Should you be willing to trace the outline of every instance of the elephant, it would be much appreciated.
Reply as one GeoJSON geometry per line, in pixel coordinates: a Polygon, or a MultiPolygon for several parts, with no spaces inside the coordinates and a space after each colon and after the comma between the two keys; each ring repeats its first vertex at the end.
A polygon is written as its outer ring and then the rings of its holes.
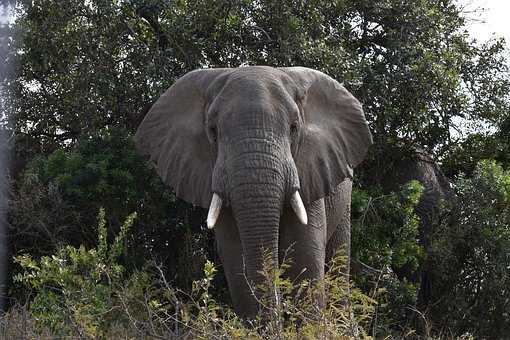
{"type": "Polygon", "coordinates": [[[303,67],[246,66],[238,68],[223,68],[201,69],[190,72],[178,79],[153,105],[138,128],[134,138],[137,151],[150,159],[158,174],[175,192],[176,196],[188,202],[208,209],[207,226],[214,229],[218,253],[224,269],[235,313],[244,318],[254,318],[262,309],[259,300],[261,293],[255,288],[263,279],[261,272],[264,258],[269,254],[270,265],[279,266],[290,247],[292,264],[286,274],[291,278],[318,280],[323,277],[328,254],[343,245],[350,251],[350,205],[353,170],[363,159],[373,140],[360,102],[337,81],[321,72],[303,67]]]}
{"type": "MultiPolygon", "coordinates": [[[[457,203],[452,183],[444,174],[439,165],[434,159],[432,155],[421,147],[402,142],[395,145],[387,144],[381,144],[371,148],[374,154],[371,160],[364,162],[362,171],[367,185],[380,186],[385,193],[394,192],[406,183],[412,180],[417,180],[423,185],[424,191],[416,207],[416,214],[420,218],[419,235],[418,241],[428,255],[431,251],[430,241],[434,232],[434,227],[441,217],[443,203],[452,206],[457,203]]],[[[427,256],[421,267],[416,270],[412,270],[405,266],[401,268],[392,268],[400,280],[406,279],[407,281],[419,284],[416,304],[423,312],[430,304],[432,285],[434,280],[430,260],[427,256]]]]}

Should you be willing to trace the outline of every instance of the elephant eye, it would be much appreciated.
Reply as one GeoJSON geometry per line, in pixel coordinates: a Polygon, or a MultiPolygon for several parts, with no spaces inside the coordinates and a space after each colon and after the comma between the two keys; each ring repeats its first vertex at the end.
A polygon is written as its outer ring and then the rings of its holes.
{"type": "Polygon", "coordinates": [[[216,127],[211,127],[210,130],[210,135],[211,139],[215,142],[217,141],[217,131],[216,127]]]}
{"type": "Polygon", "coordinates": [[[298,123],[299,122],[295,121],[291,124],[290,129],[291,134],[295,134],[297,132],[298,128],[298,123]]]}

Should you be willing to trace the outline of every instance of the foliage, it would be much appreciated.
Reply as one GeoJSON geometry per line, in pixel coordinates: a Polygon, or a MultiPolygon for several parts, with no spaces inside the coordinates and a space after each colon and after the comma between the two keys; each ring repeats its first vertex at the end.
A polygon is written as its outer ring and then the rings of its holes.
{"type": "Polygon", "coordinates": [[[85,1],[67,2],[66,6],[55,0],[35,1],[21,1],[14,31],[13,53],[8,60],[17,70],[8,86],[14,118],[13,124],[21,155],[50,152],[60,146],[76,143],[80,137],[100,134],[106,128],[120,128],[133,132],[152,102],[176,79],[188,71],[201,67],[234,67],[243,65],[264,64],[278,66],[300,65],[319,69],[340,80],[361,99],[377,143],[404,140],[433,149],[448,145],[454,140],[453,128],[463,121],[497,124],[508,113],[508,95],[510,87],[502,40],[481,44],[471,41],[465,30],[467,17],[453,1],[416,0],[403,2],[394,0],[372,1],[230,1],[167,1],[163,0],[85,1]]]}
{"type": "Polygon", "coordinates": [[[413,180],[402,187],[401,191],[382,196],[377,191],[371,196],[367,191],[359,190],[354,191],[352,200],[354,220],[353,222],[352,241],[355,246],[352,253],[362,261],[378,268],[388,267],[393,268],[401,268],[406,266],[413,270],[417,268],[423,259],[423,249],[417,244],[419,219],[414,210],[419,201],[423,191],[423,187],[420,182],[413,180]]]}
{"type": "MultiPolygon", "coordinates": [[[[370,325],[376,301],[352,287],[348,305],[346,298],[349,287],[344,272],[346,257],[339,254],[334,259],[330,271],[320,283],[303,282],[297,286],[284,276],[288,263],[278,269],[269,266],[271,255],[267,254],[263,271],[264,281],[259,288],[267,292],[278,292],[278,298],[270,301],[274,294],[267,294],[262,303],[266,309],[261,316],[247,323],[243,322],[227,307],[217,302],[211,294],[213,279],[217,271],[211,262],[205,261],[203,278],[194,282],[192,291],[188,294],[169,285],[162,274],[160,286],[156,285],[155,274],[150,271],[140,271],[129,274],[118,258],[126,249],[126,238],[137,214],[130,215],[113,241],[108,243],[104,208],[98,216],[98,245],[94,248],[65,246],[55,254],[37,260],[27,254],[15,257],[23,271],[15,277],[15,281],[28,287],[33,295],[28,308],[29,318],[34,336],[47,335],[62,337],[107,338],[119,333],[119,328],[124,328],[124,336],[143,336],[158,338],[236,338],[247,337],[254,339],[279,338],[283,339],[318,338],[339,339],[354,332],[368,338],[361,326],[370,325]],[[324,301],[324,308],[320,307],[320,301],[324,301]],[[262,315],[270,315],[269,321],[262,315]]],[[[15,324],[3,324],[3,333],[14,332],[15,324]]]]}
{"type": "Polygon", "coordinates": [[[107,241],[107,233],[104,209],[101,208],[98,219],[98,235],[99,241],[97,247],[87,250],[83,245],[78,248],[70,246],[63,247],[56,254],[36,260],[28,254],[16,256],[15,261],[23,268],[23,272],[14,277],[14,281],[23,284],[35,294],[34,298],[30,305],[30,312],[36,320],[41,329],[48,329],[58,336],[68,336],[72,334],[77,334],[81,337],[88,337],[93,338],[104,335],[105,324],[116,322],[119,315],[120,304],[116,295],[116,290],[123,285],[125,277],[125,268],[117,261],[125,248],[126,237],[137,214],[130,214],[123,224],[119,233],[110,245],[107,241]]]}
{"type": "Polygon", "coordinates": [[[462,173],[471,176],[480,161],[490,159],[494,160],[506,166],[510,166],[510,139],[507,137],[510,136],[510,118],[506,127],[502,126],[500,130],[495,133],[490,134],[484,133],[475,133],[470,135],[461,143],[455,145],[452,151],[446,158],[444,162],[444,168],[449,176],[453,177],[462,173]]]}
{"type": "Polygon", "coordinates": [[[378,330],[383,335],[391,331],[397,325],[404,329],[409,313],[409,307],[416,304],[417,292],[419,281],[415,279],[425,258],[425,249],[418,243],[419,231],[419,218],[416,214],[415,209],[423,192],[423,187],[420,182],[414,180],[401,187],[400,191],[382,195],[379,190],[375,190],[371,193],[360,189],[354,190],[352,196],[352,210],[353,215],[352,228],[352,256],[363,264],[375,269],[368,275],[356,275],[356,281],[361,287],[377,296],[379,317],[378,330]]]}
{"type": "MultiPolygon", "coordinates": [[[[470,18],[454,0],[249,1],[92,0],[88,1],[20,0],[15,25],[1,29],[11,35],[6,63],[11,71],[0,86],[8,97],[0,104],[11,116],[0,118],[16,143],[15,162],[28,165],[20,173],[14,171],[9,216],[12,250],[32,256],[25,260],[48,272],[58,257],[70,260],[70,254],[86,262],[90,274],[101,260],[90,252],[97,247],[93,212],[105,206],[107,238],[115,237],[131,211],[139,212],[130,232],[131,246],[117,259],[125,285],[104,288],[111,300],[103,305],[89,296],[88,305],[79,308],[85,315],[75,318],[82,332],[110,337],[162,336],[191,334],[195,336],[256,337],[260,334],[294,336],[292,317],[301,318],[292,299],[272,306],[277,317],[272,327],[260,326],[256,335],[215,299],[227,285],[206,260],[213,252],[211,237],[203,228],[204,211],[178,201],[143,161],[137,158],[130,137],[156,98],[182,74],[200,67],[233,67],[258,64],[278,66],[301,65],[321,70],[339,80],[361,100],[377,145],[401,145],[424,148],[440,157],[450,177],[464,172],[457,184],[460,205],[451,208],[451,219],[440,216],[431,254],[426,254],[417,241],[417,221],[414,209],[421,190],[413,183],[400,192],[382,196],[380,189],[364,185],[353,192],[353,256],[374,269],[356,277],[363,292],[379,303],[360,313],[371,317],[358,321],[376,337],[406,328],[403,319],[416,300],[415,280],[410,280],[426,257],[438,263],[432,281],[437,302],[434,311],[423,315],[451,332],[467,331],[484,336],[504,334],[507,308],[499,298],[504,293],[508,218],[506,200],[502,194],[507,173],[488,163],[475,167],[480,159],[494,159],[509,168],[510,84],[504,41],[496,40],[480,43],[469,38],[465,28],[470,18]],[[122,328],[97,323],[97,312],[112,301],[123,301],[122,328]],[[165,274],[155,288],[153,273],[127,274],[150,258],[164,263],[165,274]],[[191,297],[170,286],[190,287],[206,263],[206,279],[196,282],[191,297]],[[47,255],[46,268],[38,258],[47,255]]],[[[312,333],[345,330],[347,317],[341,310],[327,307],[319,321],[305,323],[312,333]]],[[[34,326],[37,322],[21,306],[8,315],[34,326]]],[[[290,289],[281,273],[267,273],[284,294],[290,289]]],[[[76,316],[55,310],[54,320],[76,316]]],[[[75,324],[68,324],[62,331],[76,332],[75,324]]],[[[35,334],[51,334],[40,325],[35,334]]],[[[91,290],[105,283],[100,280],[91,290]]],[[[334,283],[340,291],[344,284],[334,283]]],[[[62,294],[53,298],[61,302],[62,294]]]]}
{"type": "MultiPolygon", "coordinates": [[[[137,210],[145,196],[142,188],[156,187],[159,191],[150,194],[159,194],[158,200],[154,200],[153,205],[159,200],[166,201],[169,205],[172,200],[171,194],[165,191],[163,185],[158,188],[154,183],[150,169],[137,157],[130,141],[127,137],[113,134],[104,139],[97,138],[85,140],[74,150],[58,149],[47,157],[41,156],[32,160],[21,178],[19,190],[22,194],[19,201],[14,201],[15,206],[13,218],[30,218],[29,210],[32,214],[38,209],[37,203],[44,205],[41,209],[51,211],[48,206],[53,201],[60,201],[68,205],[63,211],[82,210],[77,219],[87,226],[92,223],[91,215],[85,211],[97,211],[100,206],[104,206],[109,212],[111,224],[116,224],[127,215],[129,211],[137,210]],[[52,200],[48,196],[53,195],[60,196],[52,200]]],[[[80,234],[76,236],[80,243],[94,242],[95,235],[90,232],[88,236],[84,231],[86,235],[80,234]]],[[[15,220],[14,224],[19,225],[25,222],[15,220]]]]}
{"type": "Polygon", "coordinates": [[[97,234],[89,226],[94,224],[93,212],[103,206],[108,213],[107,229],[111,236],[121,228],[121,223],[131,211],[138,211],[138,217],[132,231],[133,245],[125,259],[130,266],[142,266],[147,258],[157,259],[173,270],[167,274],[181,286],[189,286],[196,274],[200,272],[205,254],[209,248],[209,236],[201,229],[203,213],[176,199],[145,161],[137,156],[131,138],[120,131],[113,131],[104,137],[96,137],[83,140],[73,149],[59,149],[47,156],[39,156],[31,161],[18,182],[19,186],[11,199],[10,207],[11,237],[15,246],[14,252],[30,251],[33,256],[49,255],[62,245],[93,247],[97,240],[97,234]],[[192,266],[186,256],[193,251],[195,260],[192,266]]]}
{"type": "Polygon", "coordinates": [[[469,331],[480,338],[504,338],[509,334],[510,316],[510,296],[507,288],[510,282],[508,269],[510,265],[509,251],[510,247],[510,170],[506,170],[493,161],[482,161],[477,166],[472,177],[460,176],[455,184],[459,203],[451,209],[451,218],[443,220],[433,242],[433,251],[430,255],[433,262],[433,274],[435,278],[434,296],[435,300],[429,314],[435,322],[442,327],[464,332],[469,331]],[[437,317],[441,315],[448,315],[448,318],[437,317]]]}

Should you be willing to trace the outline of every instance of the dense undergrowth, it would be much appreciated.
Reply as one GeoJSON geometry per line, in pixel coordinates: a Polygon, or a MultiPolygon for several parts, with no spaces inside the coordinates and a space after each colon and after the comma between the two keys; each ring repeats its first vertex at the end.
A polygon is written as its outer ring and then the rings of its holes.
{"type": "Polygon", "coordinates": [[[217,301],[211,293],[211,287],[217,268],[208,260],[203,269],[203,277],[193,282],[191,290],[187,292],[172,287],[166,280],[160,268],[154,264],[128,274],[120,260],[126,245],[126,237],[137,215],[130,215],[113,241],[108,244],[105,213],[101,208],[98,220],[98,245],[93,248],[66,246],[53,255],[35,259],[28,255],[16,256],[16,262],[22,268],[14,280],[31,292],[26,305],[16,305],[5,317],[1,334],[6,338],[61,337],[92,338],[113,338],[228,339],[232,338],[269,339],[314,339],[318,338],[337,339],[354,336],[369,337],[371,324],[375,315],[376,299],[349,285],[344,272],[346,257],[340,252],[334,259],[324,280],[317,283],[303,282],[297,285],[285,277],[285,271],[290,264],[286,262],[279,268],[272,268],[269,264],[271,256],[267,254],[263,272],[265,280],[258,288],[262,292],[260,316],[253,320],[241,321],[226,304],[217,301]],[[348,308],[346,299],[350,290],[348,308]]]}
{"type": "Polygon", "coordinates": [[[499,338],[508,331],[508,300],[505,289],[508,285],[506,249],[510,246],[510,172],[494,162],[485,161],[480,163],[470,178],[461,176],[455,185],[458,197],[464,204],[444,208],[444,214],[438,224],[429,261],[434,262],[435,298],[433,308],[420,311],[416,306],[416,284],[397,278],[393,269],[406,264],[414,268],[420,265],[424,255],[415,241],[418,225],[413,211],[423,187],[411,181],[399,192],[367,201],[367,192],[354,193],[353,207],[360,210],[353,212],[353,254],[375,267],[371,273],[354,274],[348,283],[344,271],[346,257],[339,251],[324,280],[316,284],[292,282],[285,277],[285,271],[291,263],[287,261],[279,268],[270,268],[268,259],[264,267],[265,283],[259,288],[263,293],[261,314],[256,320],[242,321],[235,315],[221,291],[221,268],[209,260],[202,261],[202,270],[187,288],[178,287],[165,273],[165,268],[152,260],[139,267],[129,266],[128,256],[137,215],[130,214],[115,234],[108,232],[106,210],[100,209],[96,231],[96,244],[90,247],[63,245],[52,254],[39,257],[29,253],[17,254],[14,289],[23,292],[2,320],[1,337],[6,338],[70,338],[225,339],[277,339],[414,338],[418,339],[483,338],[499,338]],[[441,313],[448,313],[448,320],[438,317],[441,313]],[[374,224],[377,215],[381,219],[379,224],[374,224]]]}

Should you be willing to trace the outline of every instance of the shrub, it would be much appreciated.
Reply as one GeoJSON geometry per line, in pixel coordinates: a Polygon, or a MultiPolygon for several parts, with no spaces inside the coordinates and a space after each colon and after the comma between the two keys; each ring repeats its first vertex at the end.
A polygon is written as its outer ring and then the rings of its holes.
{"type": "MultiPolygon", "coordinates": [[[[22,267],[23,271],[15,276],[14,280],[24,285],[34,294],[33,299],[30,303],[30,312],[37,321],[37,325],[43,329],[49,329],[54,334],[60,336],[69,336],[77,333],[80,337],[92,337],[105,336],[105,325],[122,321],[122,313],[119,313],[120,305],[115,291],[124,285],[125,269],[118,261],[125,248],[126,236],[137,214],[130,214],[123,224],[119,233],[110,245],[107,241],[107,233],[104,208],[99,212],[98,235],[99,241],[96,248],[86,250],[84,246],[77,248],[68,245],[60,249],[56,254],[36,260],[27,254],[16,256],[15,261],[22,267]]],[[[141,275],[138,280],[147,279],[141,275]]]]}
{"type": "Polygon", "coordinates": [[[372,326],[375,334],[383,336],[395,331],[399,332],[408,328],[409,317],[416,303],[419,281],[417,277],[426,255],[424,249],[419,243],[419,218],[416,214],[415,209],[423,192],[423,187],[419,181],[411,181],[401,187],[400,191],[384,195],[378,188],[369,188],[368,190],[354,189],[352,196],[352,256],[368,270],[358,274],[354,269],[354,277],[358,286],[367,294],[374,297],[377,301],[377,319],[372,326]]]}
{"type": "Polygon", "coordinates": [[[263,270],[264,282],[257,288],[266,293],[261,301],[264,307],[262,315],[248,322],[240,320],[229,307],[217,301],[212,295],[214,278],[217,272],[213,262],[205,261],[202,279],[194,281],[190,294],[172,287],[166,280],[160,267],[129,273],[118,260],[126,248],[126,238],[136,216],[132,213],[123,224],[119,233],[112,242],[108,242],[104,209],[101,209],[98,221],[98,244],[93,248],[65,246],[52,255],[37,260],[28,255],[17,256],[16,261],[23,269],[14,279],[25,286],[32,295],[27,309],[16,307],[6,316],[2,330],[2,335],[95,338],[133,337],[140,338],[169,338],[182,339],[239,338],[262,339],[271,338],[290,339],[315,338],[340,339],[354,335],[368,337],[364,330],[372,321],[375,301],[354,288],[350,288],[344,272],[346,257],[339,254],[335,258],[331,268],[323,281],[316,283],[304,282],[298,285],[292,283],[285,275],[286,263],[280,268],[269,267],[271,255],[267,254],[263,270]],[[15,323],[22,322],[29,327],[20,327],[15,323]],[[349,289],[352,294],[347,298],[349,289]]]}
{"type": "Polygon", "coordinates": [[[378,268],[389,266],[397,269],[406,266],[413,270],[417,269],[424,257],[423,249],[418,245],[417,240],[419,232],[419,218],[414,211],[424,190],[420,182],[413,180],[402,187],[400,191],[383,196],[378,190],[367,191],[355,190],[353,194],[353,249],[353,253],[361,260],[378,268]]]}
{"type": "Polygon", "coordinates": [[[450,219],[443,220],[433,239],[431,256],[434,282],[433,291],[434,302],[430,315],[439,327],[453,330],[455,332],[470,332],[480,338],[506,338],[510,332],[510,261],[510,170],[506,170],[493,161],[482,161],[476,166],[472,177],[459,176],[455,186],[459,203],[450,209],[450,219]]]}
{"type": "Polygon", "coordinates": [[[134,210],[139,214],[130,234],[134,241],[125,255],[125,264],[134,267],[143,266],[146,258],[153,258],[164,263],[169,278],[181,287],[190,287],[193,280],[199,275],[207,254],[212,247],[211,236],[202,226],[204,212],[177,199],[168,187],[161,181],[148,164],[136,154],[132,140],[124,131],[111,131],[104,136],[84,139],[74,148],[57,150],[47,156],[40,156],[29,163],[18,183],[10,203],[11,242],[15,253],[28,252],[37,257],[51,254],[64,245],[92,247],[97,243],[97,233],[90,226],[94,225],[95,213],[102,206],[108,214],[106,226],[110,237],[119,231],[123,220],[134,210]],[[183,255],[194,252],[192,266],[183,255]]]}

